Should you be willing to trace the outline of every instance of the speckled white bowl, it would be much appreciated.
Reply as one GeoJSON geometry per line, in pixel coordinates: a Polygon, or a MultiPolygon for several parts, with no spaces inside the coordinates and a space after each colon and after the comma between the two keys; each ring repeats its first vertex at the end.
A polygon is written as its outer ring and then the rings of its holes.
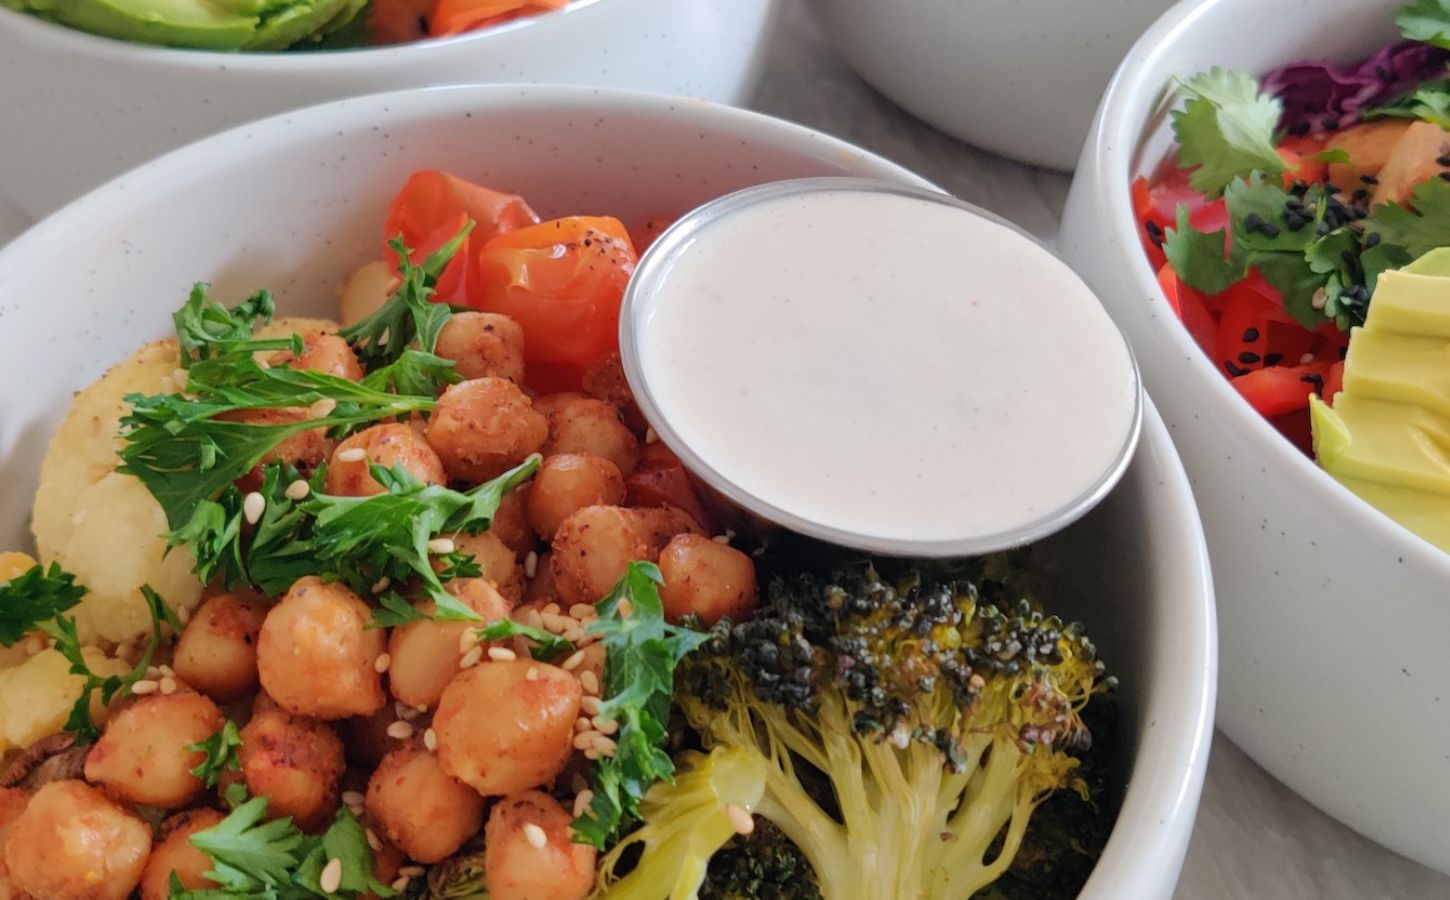
{"type": "MultiPolygon", "coordinates": [[[[0,547],[26,546],[25,524],[42,451],[71,394],[140,343],[168,332],[170,315],[195,279],[211,280],[219,298],[238,297],[262,285],[274,288],[282,310],[322,316],[333,312],[342,276],[379,252],[380,226],[389,198],[413,169],[436,166],[525,196],[545,215],[587,212],[636,218],[676,214],[735,189],[775,179],[852,174],[924,187],[925,182],[881,158],[799,126],[699,101],[574,88],[493,86],[412,91],[338,102],[235,129],[164,157],[80,199],[0,251],[0,501],[0,547]]],[[[1092,900],[1169,900],[1179,871],[1201,790],[1211,731],[1216,664],[1213,604],[1204,546],[1186,479],[1161,422],[1150,408],[1136,460],[1107,501],[1072,528],[1040,545],[1056,591],[1055,607],[1086,623],[1122,684],[1124,720],[1116,745],[1129,782],[1117,828],[1082,897],[1092,900]]]]}
{"type": "Polygon", "coordinates": [[[452,38],[352,51],[243,54],[189,51],[132,44],[75,31],[0,7],[0,193],[36,219],[104,181],[159,154],[219,130],[287,110],[348,96],[430,85],[481,83],[560,83],[648,90],[735,104],[750,98],[759,75],[765,40],[775,19],[777,0],[576,0],[563,10],[452,38]]]}
{"type": "Polygon", "coordinates": [[[1398,0],[1320,0],[1307,21],[1302,3],[1255,0],[1211,0],[1179,4],[1143,36],[1108,89],[1067,200],[1059,251],[1098,292],[1129,336],[1154,399],[1159,403],[1193,481],[1210,546],[1220,605],[1224,661],[1218,720],[1227,734],[1270,772],[1329,813],[1367,836],[1421,862],[1450,872],[1450,569],[1450,556],[1405,531],[1329,478],[1251,410],[1194,343],[1165,303],[1136,234],[1129,192],[1131,178],[1154,170],[1172,143],[1162,100],[1170,78],[1188,77],[1215,64],[1260,73],[1302,56],[1358,57],[1395,38],[1392,17],[1398,0]]]}
{"type": "Polygon", "coordinates": [[[857,71],[878,90],[914,114],[964,141],[1021,161],[1065,171],[1073,169],[1093,112],[1109,77],[1132,42],[1174,0],[831,0],[811,0],[811,6],[832,39],[857,71]]]}

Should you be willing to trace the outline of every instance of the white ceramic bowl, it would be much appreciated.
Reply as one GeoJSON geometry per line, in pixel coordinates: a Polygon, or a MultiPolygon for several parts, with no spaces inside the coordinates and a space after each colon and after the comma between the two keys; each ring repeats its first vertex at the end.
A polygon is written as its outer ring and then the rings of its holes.
{"type": "Polygon", "coordinates": [[[563,10],[456,37],[387,47],[346,51],[245,54],[192,51],[137,45],[79,32],[0,7],[0,120],[5,123],[0,147],[0,193],[36,219],[104,181],[163,152],[228,127],[314,103],[375,92],[442,84],[491,83],[560,83],[648,90],[735,104],[750,98],[758,78],[766,38],[775,19],[776,0],[576,0],[563,10]]]}
{"type": "Polygon", "coordinates": [[[810,0],[824,28],[857,71],[878,90],[920,118],[962,140],[1020,161],[1066,171],[1073,169],[1093,112],[1108,80],[1130,44],[1173,0],[869,0],[810,0]]]}
{"type": "Polygon", "coordinates": [[[1100,294],[1128,335],[1193,481],[1213,558],[1224,649],[1218,722],[1231,738],[1277,777],[1321,808],[1367,836],[1419,861],[1450,872],[1450,590],[1450,557],[1407,532],[1339,486],[1253,412],[1195,345],[1166,304],[1137,238],[1129,194],[1130,179],[1153,170],[1172,142],[1161,105],[1168,80],[1219,65],[1260,73],[1305,55],[1353,59],[1394,38],[1394,0],[1322,0],[1309,20],[1301,3],[1254,0],[1209,0],[1178,5],[1143,36],[1108,89],[1068,199],[1058,249],[1100,294]]]}
{"type": "MultiPolygon", "coordinates": [[[[525,196],[543,215],[588,212],[632,218],[681,212],[724,193],[764,181],[811,175],[863,175],[921,187],[926,183],[890,163],[803,127],[708,103],[632,93],[551,87],[515,88],[493,86],[415,91],[337,102],[227,132],[162,158],[82,198],[0,251],[0,484],[0,548],[27,545],[25,525],[41,453],[71,394],[136,345],[161,335],[193,279],[212,280],[219,298],[235,297],[261,286],[273,287],[283,310],[327,315],[345,273],[378,253],[382,217],[391,194],[416,167],[440,167],[525,196]]],[[[1043,545],[1042,555],[1060,589],[1059,608],[1086,622],[1124,686],[1119,758],[1131,777],[1115,833],[1083,898],[1168,900],[1177,877],[1200,794],[1211,729],[1215,668],[1215,628],[1205,549],[1185,476],[1159,419],[1149,410],[1138,456],[1121,485],[1087,519],[1043,545]]]]}

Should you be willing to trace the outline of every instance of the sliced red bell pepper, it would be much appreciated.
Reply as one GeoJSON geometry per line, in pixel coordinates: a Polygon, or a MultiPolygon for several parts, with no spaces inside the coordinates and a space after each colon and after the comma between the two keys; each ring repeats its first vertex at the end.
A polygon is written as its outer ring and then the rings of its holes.
{"type": "Polygon", "coordinates": [[[1232,384],[1249,403],[1264,416],[1272,418],[1306,408],[1310,393],[1320,393],[1328,383],[1333,362],[1317,361],[1306,365],[1290,366],[1273,366],[1257,369],[1232,379],[1232,384]]]}
{"type": "Polygon", "coordinates": [[[1159,284],[1171,308],[1183,323],[1185,328],[1209,358],[1215,357],[1217,323],[1205,304],[1203,295],[1183,284],[1170,265],[1164,264],[1158,274],[1159,284]]]}

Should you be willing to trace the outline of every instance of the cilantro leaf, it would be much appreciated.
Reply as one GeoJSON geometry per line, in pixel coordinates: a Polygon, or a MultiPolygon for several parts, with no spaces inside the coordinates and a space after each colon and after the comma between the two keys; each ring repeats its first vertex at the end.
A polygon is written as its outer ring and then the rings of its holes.
{"type": "Polygon", "coordinates": [[[1399,10],[1394,20],[1406,39],[1429,44],[1445,49],[1450,49],[1450,3],[1445,0],[1415,0],[1399,10]]]}
{"type": "Polygon", "coordinates": [[[187,301],[173,316],[180,352],[181,365],[188,368],[196,360],[213,358],[244,350],[291,349],[299,356],[302,351],[299,337],[262,341],[253,340],[253,331],[257,322],[270,322],[276,310],[270,291],[261,290],[229,310],[211,299],[208,294],[209,285],[199,282],[194,285],[187,301]]]}
{"type": "Polygon", "coordinates": [[[241,745],[241,740],[236,724],[228,719],[222,729],[202,741],[187,745],[185,749],[204,753],[206,758],[190,772],[202,780],[208,788],[215,786],[226,770],[235,771],[239,769],[238,751],[241,745]]]}
{"type": "Polygon", "coordinates": [[[1258,82],[1248,74],[1216,67],[1183,83],[1188,99],[1183,109],[1172,112],[1172,127],[1179,143],[1179,160],[1191,169],[1190,185],[1211,198],[1217,197],[1234,178],[1246,176],[1255,171],[1271,176],[1281,174],[1287,167],[1276,148],[1274,138],[1283,106],[1276,98],[1260,93],[1258,82]]]}
{"type": "Polygon", "coordinates": [[[1433,249],[1450,243],[1450,185],[1438,178],[1431,178],[1416,185],[1408,206],[1391,203],[1375,205],[1364,225],[1367,234],[1377,234],[1382,242],[1400,245],[1415,259],[1433,249]]]}
{"type": "Polygon", "coordinates": [[[1302,253],[1262,253],[1249,255],[1248,263],[1259,271],[1268,283],[1278,291],[1283,299],[1285,310],[1304,328],[1313,330],[1325,321],[1322,309],[1315,306],[1315,298],[1319,291],[1325,287],[1326,277],[1312,269],[1302,253]]]}
{"type": "Polygon", "coordinates": [[[362,893],[371,893],[381,898],[394,897],[396,892],[376,879],[374,872],[374,858],[366,839],[364,829],[348,808],[344,804],[339,810],[333,823],[303,858],[297,870],[294,883],[317,896],[329,898],[355,896],[362,893]],[[321,872],[331,859],[341,861],[342,876],[337,892],[326,892],[321,885],[321,872]]]}
{"type": "Polygon", "coordinates": [[[182,629],[181,623],[159,595],[148,584],[141,587],[151,620],[152,632],[148,645],[133,668],[123,676],[98,676],[90,668],[84,656],[74,619],[61,615],[38,626],[55,641],[55,648],[70,664],[69,673],[82,676],[85,680],[81,693],[62,728],[75,735],[78,743],[90,743],[101,735],[91,715],[92,696],[98,692],[102,703],[109,704],[115,696],[143,678],[162,639],[162,625],[167,624],[178,634],[182,629]]]}
{"type": "Polygon", "coordinates": [[[432,301],[437,278],[460,248],[475,224],[471,219],[446,244],[432,253],[419,266],[411,261],[411,251],[400,236],[387,242],[398,258],[399,285],[378,310],[367,318],[341,331],[340,335],[354,345],[360,359],[367,368],[397,361],[414,341],[422,352],[431,355],[435,348],[438,334],[452,314],[450,306],[432,301]]]}
{"type": "Polygon", "coordinates": [[[86,588],[76,584],[74,575],[63,570],[59,563],[52,563],[49,568],[37,564],[22,574],[0,584],[0,646],[10,647],[44,622],[76,606],[86,592],[86,588]]]}
{"type": "Polygon", "coordinates": [[[638,816],[638,803],[657,780],[673,780],[674,764],[663,748],[674,685],[674,671],[680,660],[706,640],[708,635],[666,623],[658,589],[663,580],[657,565],[634,561],[608,596],[596,604],[601,617],[588,627],[588,633],[600,635],[606,651],[604,689],[598,717],[618,722],[615,754],[599,758],[593,771],[594,795],[588,811],[573,822],[575,840],[602,849],[626,820],[638,816]]]}
{"type": "Polygon", "coordinates": [[[1164,230],[1163,250],[1167,259],[1183,282],[1193,289],[1210,294],[1220,293],[1242,278],[1245,270],[1241,258],[1225,258],[1224,251],[1227,236],[1224,230],[1207,233],[1196,230],[1189,223],[1187,206],[1179,206],[1176,227],[1164,230]]]}
{"type": "Polygon", "coordinates": [[[504,617],[476,630],[481,641],[495,641],[513,637],[523,637],[532,642],[531,654],[536,660],[551,661],[566,653],[572,652],[575,648],[571,642],[550,632],[520,623],[504,617]]]}
{"type": "Polygon", "coordinates": [[[1439,81],[1420,85],[1416,90],[1385,105],[1360,110],[1361,119],[1392,118],[1418,119],[1436,124],[1450,131],[1450,82],[1439,81]]]}

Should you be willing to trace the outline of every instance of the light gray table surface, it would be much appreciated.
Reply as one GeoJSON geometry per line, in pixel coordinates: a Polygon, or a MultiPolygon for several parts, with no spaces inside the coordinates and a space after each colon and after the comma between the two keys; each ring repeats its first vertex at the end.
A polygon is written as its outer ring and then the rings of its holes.
{"type": "MultiPolygon", "coordinates": [[[[1450,898],[1450,879],[1376,846],[1318,811],[1263,771],[1220,733],[1215,739],[1201,809],[1175,900],[1412,900],[1450,898]]],[[[860,145],[913,170],[961,198],[979,204],[1050,240],[1054,237],[1070,177],[1024,166],[967,146],[910,117],[860,80],[831,48],[799,2],[788,1],[769,54],[765,76],[753,104],[758,110],[802,123],[860,145]]]]}
{"type": "MultiPolygon", "coordinates": [[[[1450,897],[1450,878],[1419,866],[1373,844],[1325,816],[1267,774],[1220,734],[1215,739],[1200,811],[1176,900],[1427,900],[1450,897]]],[[[835,53],[797,0],[785,0],[785,11],[769,51],[762,83],[752,107],[841,137],[902,164],[962,198],[996,212],[1050,241],[1055,235],[1070,177],[1024,166],[969,147],[912,118],[865,85],[835,53]]],[[[15,211],[0,206],[0,245],[29,223],[15,211]]]]}

